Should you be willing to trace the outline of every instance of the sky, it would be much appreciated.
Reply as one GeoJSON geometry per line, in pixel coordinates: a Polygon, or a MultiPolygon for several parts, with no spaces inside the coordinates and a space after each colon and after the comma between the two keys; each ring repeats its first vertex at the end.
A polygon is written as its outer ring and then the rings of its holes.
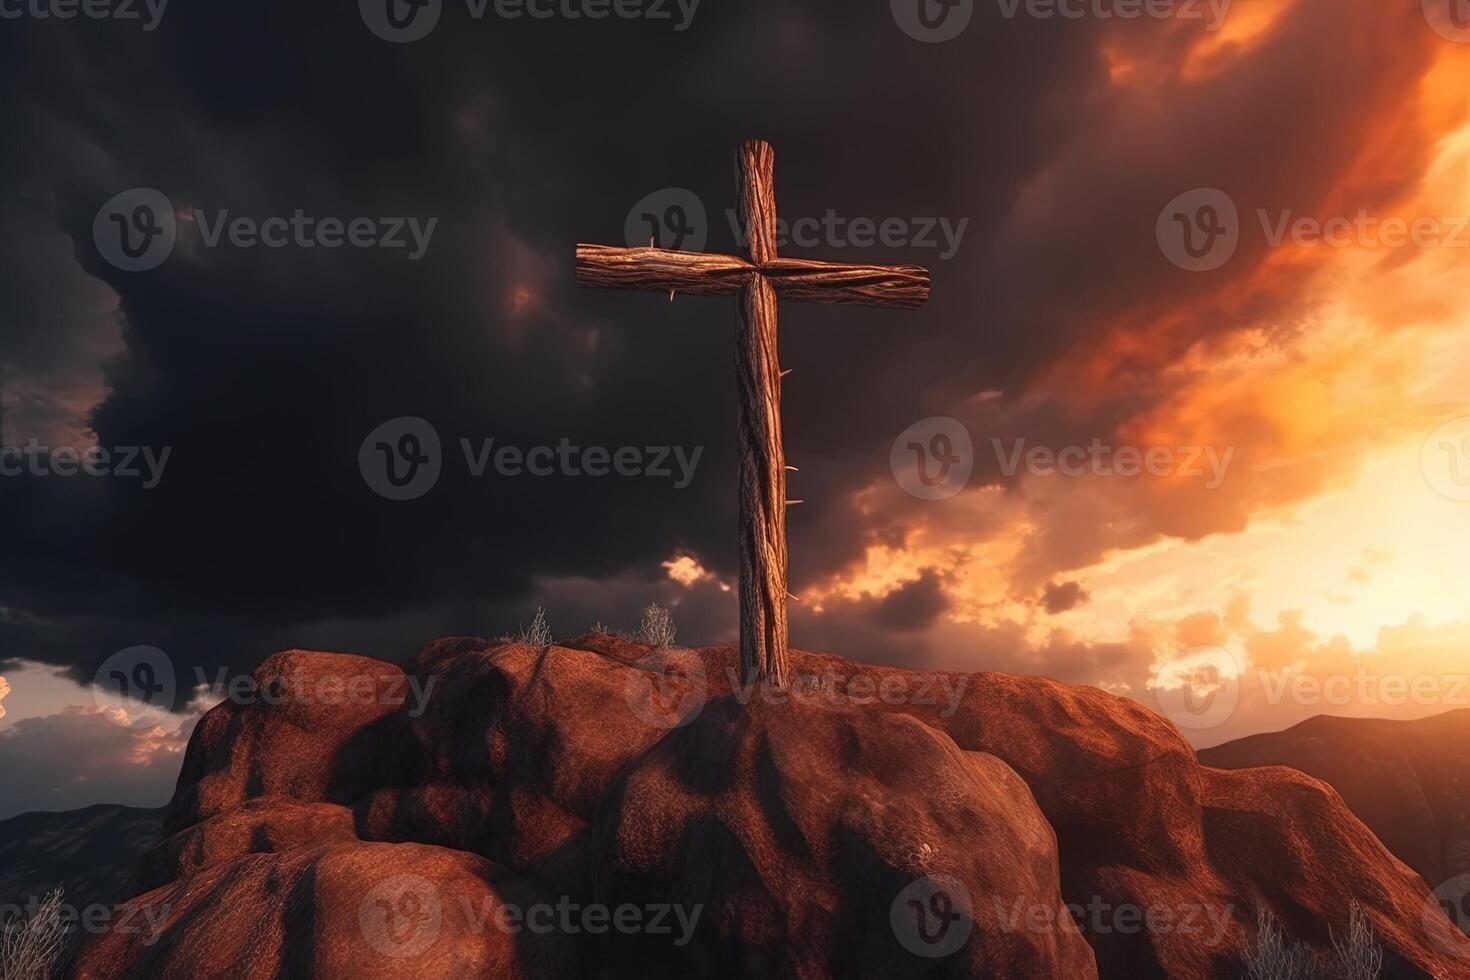
{"type": "Polygon", "coordinates": [[[1470,15],[1457,0],[1242,0],[1133,7],[1101,1],[964,0],[921,21],[917,1],[641,4],[598,20],[581,0],[542,5],[434,3],[399,34],[376,4],[138,4],[139,19],[37,17],[35,4],[0,24],[0,119],[0,409],[0,597],[0,818],[23,810],[166,802],[210,679],[241,675],[281,648],[353,651],[401,662],[435,636],[512,633],[542,606],[556,635],[635,627],[649,601],[672,608],[682,644],[732,643],[736,629],[734,300],[576,290],[571,259],[578,241],[735,251],[733,152],[748,137],[773,143],[784,255],[928,266],[934,295],[921,311],[782,305],[783,431],[791,464],[792,644],[915,669],[1036,673],[1099,687],[1161,709],[1200,747],[1324,714],[1411,718],[1470,705],[1470,221],[1470,15]],[[131,715],[92,682],[140,647],[169,668],[173,710],[131,715]],[[405,489],[385,479],[385,458],[433,460],[405,489]]]}

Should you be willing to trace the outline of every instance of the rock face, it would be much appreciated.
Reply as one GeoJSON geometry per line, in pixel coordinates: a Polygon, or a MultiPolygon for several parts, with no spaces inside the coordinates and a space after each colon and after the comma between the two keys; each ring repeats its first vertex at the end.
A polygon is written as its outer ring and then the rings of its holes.
{"type": "Polygon", "coordinates": [[[493,645],[467,638],[434,642],[403,669],[364,658],[294,651],[271,658],[255,675],[270,702],[221,704],[197,728],[167,821],[167,838],[149,855],[132,918],[155,925],[143,933],[105,932],[85,949],[77,977],[506,977],[621,976],[1133,978],[1240,978],[1263,910],[1318,953],[1328,951],[1357,905],[1385,951],[1385,976],[1470,978],[1470,944],[1437,909],[1424,882],[1380,843],[1327,784],[1286,767],[1225,771],[1202,765],[1174,727],[1138,704],[1092,689],[999,674],[920,674],[793,651],[794,683],[787,691],[740,687],[731,648],[658,651],[610,636],[588,636],[564,646],[493,645]]]}
{"type": "Polygon", "coordinates": [[[1202,761],[1219,768],[1232,769],[1269,765],[1287,765],[1329,783],[1354,813],[1402,860],[1434,886],[1470,872],[1470,709],[1463,709],[1415,721],[1397,721],[1319,716],[1281,732],[1246,737],[1199,753],[1202,761]]]}

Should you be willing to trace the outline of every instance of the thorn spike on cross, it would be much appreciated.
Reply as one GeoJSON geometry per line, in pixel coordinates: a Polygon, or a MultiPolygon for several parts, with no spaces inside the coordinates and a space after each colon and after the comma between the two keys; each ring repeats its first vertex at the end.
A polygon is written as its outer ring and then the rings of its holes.
{"type": "Polygon", "coordinates": [[[738,395],[740,598],[740,645],[745,682],[785,687],[789,673],[788,601],[788,561],[785,514],[787,499],[785,458],[780,411],[780,380],[786,373],[779,368],[777,337],[777,299],[909,309],[921,307],[930,295],[930,275],[923,267],[864,265],[780,257],[777,253],[773,148],[762,140],[744,142],[735,156],[741,222],[748,236],[748,257],[662,250],[652,240],[646,249],[580,244],[576,248],[576,283],[582,287],[643,290],[691,295],[738,295],[736,345],[738,395]]]}

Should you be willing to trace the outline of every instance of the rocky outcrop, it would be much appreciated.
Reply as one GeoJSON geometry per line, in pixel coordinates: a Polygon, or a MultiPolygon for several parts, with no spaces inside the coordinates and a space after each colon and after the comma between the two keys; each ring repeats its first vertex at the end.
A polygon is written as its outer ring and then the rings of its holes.
{"type": "Polygon", "coordinates": [[[545,902],[548,897],[532,883],[469,853],[423,845],[361,843],[297,846],[275,853],[256,853],[213,865],[137,898],[128,911],[125,925],[102,934],[87,950],[74,975],[88,980],[130,976],[169,980],[226,977],[260,980],[300,976],[386,980],[409,976],[426,980],[455,980],[466,977],[520,978],[573,975],[575,964],[570,946],[531,932],[521,936],[489,925],[505,918],[505,908],[545,902]]]}
{"type": "Polygon", "coordinates": [[[223,703],[198,726],[169,816],[171,835],[149,859],[148,889],[132,903],[163,923],[154,942],[109,933],[84,951],[78,976],[183,977],[210,966],[220,976],[770,976],[1176,977],[1239,977],[1262,910],[1315,950],[1328,950],[1356,904],[1379,936],[1389,976],[1470,978],[1470,944],[1435,907],[1423,880],[1388,851],[1327,784],[1286,767],[1223,771],[1203,765],[1171,724],[1132,701],[1052,681],[995,674],[921,674],[793,651],[794,684],[785,691],[739,686],[733,649],[657,651],[613,637],[592,635],[564,646],[493,645],[465,638],[434,642],[403,669],[357,657],[293,652],[270,659],[256,675],[273,703],[223,703]],[[435,921],[432,937],[380,949],[375,935],[418,936],[409,923],[435,921]],[[344,700],[353,679],[376,703],[344,700]]]}

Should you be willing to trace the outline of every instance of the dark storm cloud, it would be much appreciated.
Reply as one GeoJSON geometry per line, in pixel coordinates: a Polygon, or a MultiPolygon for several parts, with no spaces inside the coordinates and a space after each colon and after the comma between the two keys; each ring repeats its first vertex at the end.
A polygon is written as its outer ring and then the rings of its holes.
{"type": "MultiPolygon", "coordinates": [[[[45,626],[6,625],[4,655],[79,662],[79,675],[121,645],[165,642],[182,663],[256,659],[290,625],[528,597],[534,576],[613,577],[691,547],[724,572],[733,567],[732,307],[724,301],[574,293],[569,259],[576,240],[618,240],[632,202],[660,186],[690,186],[708,203],[714,248],[733,248],[723,210],[733,203],[730,156],[741,139],[760,134],[776,143],[785,213],[969,217],[978,240],[1041,151],[1037,103],[1086,76],[1080,41],[1036,34],[1012,42],[978,30],[971,42],[942,51],[913,43],[879,10],[856,18],[849,6],[707,5],[686,33],[649,23],[466,22],[404,47],[375,39],[348,6],[285,4],[175,6],[152,34],[101,23],[20,22],[5,32],[6,126],[22,136],[5,155],[5,187],[22,189],[40,226],[20,229],[17,245],[44,274],[8,267],[6,294],[27,291],[71,330],[114,325],[126,349],[100,363],[111,391],[90,420],[101,445],[173,447],[168,472],[156,490],[117,480],[18,479],[0,482],[6,558],[0,573],[0,603],[24,610],[45,626]],[[91,242],[92,219],[104,200],[139,185],[161,189],[180,212],[241,215],[414,215],[439,222],[422,262],[389,251],[202,248],[197,224],[181,219],[179,247],[160,269],[129,275],[106,265],[91,242]],[[514,445],[704,446],[692,485],[623,478],[470,478],[459,451],[460,437],[514,445]],[[356,464],[361,439],[387,418],[428,418],[445,442],[445,473],[430,496],[407,504],[384,501],[366,487],[356,464]],[[68,276],[116,293],[117,313],[67,310],[68,276]],[[67,253],[30,246],[47,234],[71,242],[67,253]],[[1033,69],[1043,48],[1056,59],[1043,84],[1033,69]]],[[[850,452],[887,427],[883,403],[863,391],[892,384],[900,416],[921,410],[928,369],[910,353],[916,334],[939,346],[963,303],[959,268],[935,270],[943,299],[925,316],[792,308],[784,357],[799,373],[788,390],[789,439],[855,476],[850,452]]],[[[6,313],[8,384],[87,360],[47,322],[6,313]]]]}
{"type": "Polygon", "coordinates": [[[1042,598],[1042,604],[1047,612],[1054,615],[1071,610],[1088,599],[1088,593],[1076,580],[1062,583],[1048,583],[1045,587],[1042,598]]]}
{"type": "MultiPolygon", "coordinates": [[[[33,618],[3,627],[1,657],[29,656],[89,669],[114,649],[142,642],[167,647],[183,665],[254,662],[275,646],[340,625],[376,648],[409,650],[429,627],[483,633],[513,625],[485,620],[528,603],[544,581],[653,582],[659,561],[686,548],[726,578],[734,569],[732,302],[574,291],[572,243],[619,240],[632,203],[663,186],[692,188],[710,211],[712,248],[730,249],[731,151],[751,135],[774,142],[783,214],[968,219],[959,254],[821,247],[822,256],[923,262],[934,268],[935,300],[920,314],[790,305],[782,314],[786,439],[807,504],[791,524],[795,587],[853,558],[872,533],[842,502],[854,488],[886,475],[887,443],[911,422],[986,388],[1019,394],[1092,326],[1148,296],[1180,305],[1245,273],[1246,260],[1205,285],[1163,263],[1152,236],[1161,193],[1216,183],[1260,204],[1311,202],[1343,150],[1413,73],[1428,39],[1401,37],[1407,56],[1392,66],[1367,49],[1348,75],[1334,69],[1368,3],[1335,4],[1333,14],[1298,9],[1243,80],[1200,81],[1168,100],[1110,96],[1103,41],[1178,62],[1189,38],[1178,25],[1110,25],[1004,21],[985,3],[964,39],[918,45],[895,27],[884,4],[704,3],[689,31],[647,22],[471,22],[451,3],[443,26],[419,44],[388,45],[364,29],[353,4],[176,4],[152,34],[85,22],[11,23],[0,37],[9,142],[0,183],[26,204],[17,247],[34,250],[29,264],[0,270],[4,292],[51,316],[5,314],[7,384],[70,370],[80,353],[48,323],[87,337],[116,328],[122,353],[96,357],[110,390],[91,420],[101,445],[173,447],[167,476],[154,491],[121,480],[0,480],[0,602],[33,618]],[[411,263],[402,251],[204,248],[188,220],[173,258],[152,273],[117,272],[92,247],[92,221],[102,201],[133,186],[155,187],[195,214],[437,217],[425,258],[411,263]],[[469,476],[458,443],[494,437],[498,444],[705,447],[691,486],[633,478],[469,476]],[[373,494],[358,471],[358,448],[369,431],[399,415],[429,419],[444,442],[444,474],[428,497],[398,504],[373,494]],[[105,284],[118,309],[75,301],[79,282],[105,284]],[[1282,165],[1267,167],[1243,146],[1267,147],[1282,165]]],[[[1105,431],[1128,407],[1112,401],[1081,420],[1046,406],[974,410],[976,436],[1017,432],[1056,443],[1105,431]]],[[[915,612],[898,599],[893,629],[932,615],[933,596],[915,612]]],[[[1158,397],[1135,378],[1125,402],[1158,397]]],[[[1233,326],[1203,318],[1195,334],[1233,326]]],[[[976,480],[1001,480],[986,462],[976,480]]]]}
{"type": "Polygon", "coordinates": [[[893,591],[878,601],[867,617],[870,621],[886,630],[912,632],[930,627],[948,607],[949,603],[938,575],[932,571],[927,571],[918,578],[893,591]]]}

